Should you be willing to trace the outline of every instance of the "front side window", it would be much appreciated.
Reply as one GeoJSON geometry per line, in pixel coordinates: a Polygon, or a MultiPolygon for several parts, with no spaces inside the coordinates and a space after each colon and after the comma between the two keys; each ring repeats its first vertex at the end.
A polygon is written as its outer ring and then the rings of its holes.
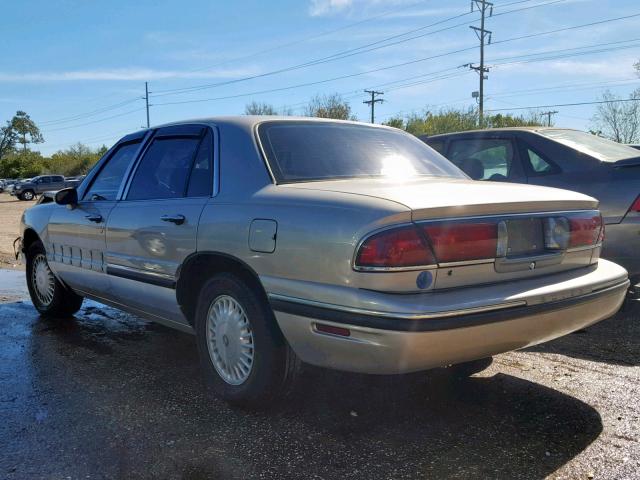
{"type": "Polygon", "coordinates": [[[46,184],[51,183],[51,177],[40,177],[37,181],[38,184],[46,184]]]}
{"type": "Polygon", "coordinates": [[[511,175],[514,153],[512,141],[503,139],[465,139],[452,141],[449,151],[449,159],[474,180],[486,180],[497,181],[509,179],[511,175]]]}
{"type": "Polygon", "coordinates": [[[184,197],[188,178],[193,160],[200,141],[198,137],[160,137],[155,139],[140,162],[130,185],[127,200],[141,200],[179,198],[184,197]]]}
{"type": "Polygon", "coordinates": [[[278,182],[298,182],[347,178],[384,178],[404,180],[422,176],[464,178],[460,171],[442,156],[413,136],[396,130],[360,125],[331,122],[276,121],[262,123],[257,131],[271,169],[278,182]]]}
{"type": "Polygon", "coordinates": [[[86,199],[97,201],[108,200],[115,200],[127,168],[133,159],[139,147],[140,142],[135,142],[121,145],[109,159],[95,178],[84,197],[86,199]]]}

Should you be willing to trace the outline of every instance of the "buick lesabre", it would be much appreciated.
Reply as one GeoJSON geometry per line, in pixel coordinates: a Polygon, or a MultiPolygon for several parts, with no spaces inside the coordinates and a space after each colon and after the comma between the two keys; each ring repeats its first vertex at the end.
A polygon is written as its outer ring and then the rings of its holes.
{"type": "Polygon", "coordinates": [[[86,297],[196,335],[203,371],[217,394],[228,401],[256,405],[275,399],[288,390],[301,362],[347,371],[380,374],[411,372],[458,364],[472,368],[492,355],[551,340],[609,317],[619,310],[629,283],[625,269],[599,257],[604,228],[597,201],[585,195],[553,188],[474,181],[414,136],[392,128],[340,121],[248,116],[187,121],[144,130],[122,138],[101,159],[78,188],[64,189],[24,212],[20,248],[25,257],[28,286],[34,306],[43,316],[58,318],[76,313],[86,297]]]}

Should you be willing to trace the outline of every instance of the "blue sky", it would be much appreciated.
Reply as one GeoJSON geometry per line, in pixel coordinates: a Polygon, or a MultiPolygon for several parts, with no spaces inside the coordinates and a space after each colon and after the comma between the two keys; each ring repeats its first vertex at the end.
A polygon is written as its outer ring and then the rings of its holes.
{"type": "MultiPolygon", "coordinates": [[[[289,106],[301,114],[304,103],[315,94],[340,92],[349,100],[356,115],[365,122],[369,117],[363,89],[374,87],[385,92],[385,103],[377,106],[377,120],[382,121],[395,114],[422,110],[428,106],[472,106],[471,92],[477,89],[478,75],[459,66],[478,60],[477,39],[468,24],[477,24],[478,13],[468,14],[432,27],[427,26],[470,11],[468,0],[338,0],[206,1],[150,1],[22,0],[5,4],[0,22],[2,60],[0,64],[0,120],[7,120],[19,109],[27,111],[41,127],[46,143],[37,147],[46,155],[79,141],[95,146],[110,143],[145,124],[144,81],[150,81],[152,125],[179,119],[243,113],[245,104],[253,100],[267,102],[279,107],[289,106]],[[268,73],[347,52],[348,56],[276,74],[268,73]],[[354,76],[301,87],[289,87],[348,76],[354,76]],[[204,87],[190,91],[175,90],[196,86],[204,87]]],[[[486,21],[494,43],[486,49],[487,64],[493,66],[486,84],[486,109],[594,101],[606,87],[625,97],[640,84],[632,64],[640,59],[640,16],[521,40],[513,38],[640,13],[638,0],[495,0],[494,16],[486,21]]],[[[595,106],[553,107],[560,112],[555,118],[556,125],[588,129],[595,106]]]]}

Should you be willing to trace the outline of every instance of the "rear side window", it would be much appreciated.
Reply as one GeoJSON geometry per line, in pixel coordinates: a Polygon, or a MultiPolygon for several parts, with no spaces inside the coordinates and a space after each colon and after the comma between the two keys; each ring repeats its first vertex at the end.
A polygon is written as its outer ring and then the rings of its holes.
{"type": "Polygon", "coordinates": [[[514,149],[511,141],[502,139],[463,139],[465,140],[451,140],[448,158],[474,180],[491,180],[495,181],[508,179],[511,175],[511,171],[514,157],[514,149]]]}
{"type": "Polygon", "coordinates": [[[526,148],[526,160],[528,161],[530,168],[534,175],[545,175],[550,174],[557,173],[557,168],[537,153],[530,148],[526,148]]]}
{"type": "Polygon", "coordinates": [[[161,137],[155,139],[140,162],[131,183],[127,197],[128,200],[141,200],[179,198],[184,196],[192,164],[200,142],[200,138],[194,137],[183,138],[179,137],[161,137]]]}
{"type": "Polygon", "coordinates": [[[211,195],[213,183],[213,178],[212,174],[213,168],[213,138],[210,130],[208,130],[201,143],[191,171],[187,193],[187,197],[198,197],[211,195]]]}
{"type": "Polygon", "coordinates": [[[133,159],[139,147],[140,142],[133,142],[121,146],[115,151],[95,178],[84,197],[86,199],[99,201],[100,200],[115,200],[127,168],[133,159]]]}

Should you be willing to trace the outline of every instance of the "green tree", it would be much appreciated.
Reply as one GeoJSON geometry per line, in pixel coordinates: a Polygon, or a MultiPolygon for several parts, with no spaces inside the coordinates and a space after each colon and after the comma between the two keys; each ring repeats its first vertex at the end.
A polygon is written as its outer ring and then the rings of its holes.
{"type": "Polygon", "coordinates": [[[44,160],[44,168],[48,173],[57,174],[61,174],[67,176],[73,176],[86,174],[89,170],[102,156],[107,151],[107,147],[103,146],[98,149],[93,149],[81,143],[78,143],[66,149],[56,152],[49,158],[44,160]]]}
{"type": "Polygon", "coordinates": [[[0,162],[0,176],[4,178],[24,178],[36,176],[43,172],[45,160],[39,152],[28,150],[7,154],[0,162]]]}
{"type": "Polygon", "coordinates": [[[11,121],[12,126],[17,136],[17,142],[23,146],[22,150],[26,153],[29,144],[34,144],[43,143],[44,139],[39,129],[35,123],[25,111],[17,111],[16,114],[11,121]]]}
{"type": "Polygon", "coordinates": [[[15,150],[15,146],[17,138],[17,135],[11,121],[7,121],[5,126],[0,129],[0,161],[7,155],[15,150]]]}
{"type": "Polygon", "coordinates": [[[340,94],[334,93],[336,94],[324,95],[317,95],[313,97],[305,109],[305,116],[346,120],[354,120],[357,118],[351,114],[351,108],[349,103],[342,98],[340,94]]]}
{"type": "Polygon", "coordinates": [[[393,117],[382,123],[385,125],[396,128],[403,129],[404,129],[404,121],[402,117],[393,117]]]}

